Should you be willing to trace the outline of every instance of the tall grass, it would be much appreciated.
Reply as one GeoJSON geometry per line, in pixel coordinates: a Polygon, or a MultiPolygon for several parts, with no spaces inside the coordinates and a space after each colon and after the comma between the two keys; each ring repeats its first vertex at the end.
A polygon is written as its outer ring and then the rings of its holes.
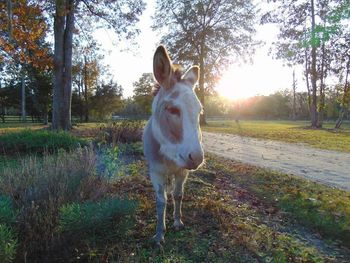
{"type": "Polygon", "coordinates": [[[144,122],[139,121],[122,120],[124,121],[118,122],[107,123],[99,124],[83,124],[76,128],[71,131],[74,135],[81,137],[91,138],[97,142],[110,145],[115,146],[119,143],[132,143],[136,142],[141,141],[142,137],[142,131],[144,126],[144,122]]]}
{"type": "MultiPolygon", "coordinates": [[[[84,188],[88,180],[98,180],[95,176],[95,157],[93,151],[87,148],[79,148],[73,153],[68,153],[62,150],[56,155],[50,156],[45,154],[42,158],[34,157],[30,157],[23,159],[20,166],[5,168],[2,172],[0,179],[0,191],[11,197],[15,206],[19,212],[16,225],[19,233],[20,243],[20,254],[25,255],[30,259],[35,255],[46,255],[53,247],[57,239],[55,233],[58,223],[58,218],[59,208],[63,205],[74,201],[87,199],[91,195],[90,190],[84,188]]],[[[97,189],[93,191],[98,191],[102,189],[97,189]]]]}
{"type": "MultiPolygon", "coordinates": [[[[3,240],[10,240],[14,233],[14,227],[18,236],[17,258],[24,259],[30,262],[38,262],[47,261],[50,257],[50,262],[56,262],[52,255],[66,256],[64,260],[68,260],[72,249],[66,245],[70,238],[80,233],[77,246],[81,245],[83,241],[81,233],[85,233],[84,237],[89,236],[92,230],[103,229],[106,233],[111,230],[105,226],[118,225],[119,220],[115,220],[133,211],[134,203],[125,203],[121,200],[113,199],[105,199],[110,187],[105,179],[97,175],[96,158],[95,152],[90,148],[84,148],[78,147],[75,151],[68,152],[61,150],[55,155],[44,154],[42,157],[30,156],[22,160],[18,166],[9,166],[0,171],[0,192],[10,198],[0,200],[0,248],[3,240]],[[13,228],[6,228],[1,225],[2,221],[13,222],[13,228]],[[75,225],[83,223],[79,232],[71,233],[75,225]],[[8,208],[9,199],[13,203],[14,211],[8,208]],[[69,217],[74,211],[78,212],[75,217],[69,217]],[[62,255],[58,251],[63,249],[67,251],[62,255]]],[[[17,244],[13,242],[4,242],[8,244],[17,244]]],[[[15,249],[17,245],[12,245],[15,249]]]]}
{"type": "Polygon", "coordinates": [[[17,216],[17,211],[13,207],[12,202],[10,198],[6,196],[0,196],[0,262],[7,263],[12,262],[15,256],[18,243],[17,236],[13,227],[17,216]]]}

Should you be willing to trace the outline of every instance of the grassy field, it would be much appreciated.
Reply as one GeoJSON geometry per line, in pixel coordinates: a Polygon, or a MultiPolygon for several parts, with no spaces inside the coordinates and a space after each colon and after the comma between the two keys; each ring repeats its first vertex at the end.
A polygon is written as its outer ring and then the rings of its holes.
{"type": "Polygon", "coordinates": [[[343,124],[342,129],[334,130],[334,123],[326,123],[323,129],[312,129],[308,127],[309,123],[305,122],[279,121],[239,121],[238,123],[234,121],[208,121],[208,125],[202,127],[203,131],[226,133],[258,138],[283,141],[293,143],[304,143],[317,148],[341,151],[346,152],[350,152],[350,124],[343,124]]]}
{"type": "MultiPolygon", "coordinates": [[[[207,160],[207,164],[198,171],[191,175],[186,186],[183,209],[184,221],[186,225],[184,232],[176,232],[170,226],[166,235],[166,243],[162,252],[155,251],[150,240],[155,228],[155,214],[154,197],[149,180],[142,176],[136,176],[122,180],[114,185],[116,189],[121,189],[129,197],[140,201],[140,208],[136,216],[139,223],[131,232],[127,240],[120,249],[121,253],[132,254],[132,262],[347,262],[350,257],[349,251],[346,247],[350,248],[349,229],[350,223],[349,219],[350,197],[349,193],[332,189],[307,181],[230,161],[209,156],[207,160]],[[329,225],[329,218],[334,219],[333,225],[329,225]],[[343,230],[334,230],[341,225],[343,230]]],[[[167,222],[169,227],[172,222],[172,204],[168,205],[167,222]]]]}
{"type": "Polygon", "coordinates": [[[23,262],[24,257],[30,262],[89,262],[286,262],[350,262],[350,193],[321,185],[307,180],[270,171],[210,155],[207,156],[205,166],[190,175],[185,187],[183,210],[184,231],[176,232],[172,227],[172,204],[170,194],[167,211],[167,225],[166,242],[161,250],[154,245],[151,238],[155,232],[156,218],[154,192],[147,174],[146,164],[143,158],[139,133],[134,132],[141,129],[143,123],[123,123],[123,125],[101,125],[93,124],[77,126],[72,132],[80,137],[65,139],[64,134],[55,134],[47,141],[47,131],[20,131],[27,135],[29,143],[22,142],[24,136],[0,135],[0,143],[18,141],[24,145],[21,149],[31,154],[25,158],[11,151],[0,153],[0,256],[0,262],[23,262]],[[80,141],[84,137],[93,142],[94,148],[84,147],[80,141]],[[41,145],[55,150],[43,151],[41,145]],[[40,135],[44,139],[42,144],[38,143],[40,135]],[[133,141],[124,145],[120,141],[133,141]],[[61,146],[68,150],[56,150],[61,146]]]}
{"type": "Polygon", "coordinates": [[[37,129],[41,129],[48,128],[48,126],[46,125],[35,123],[0,123],[0,134],[1,134],[9,132],[13,132],[22,130],[27,129],[32,129],[36,130],[37,129]]]}

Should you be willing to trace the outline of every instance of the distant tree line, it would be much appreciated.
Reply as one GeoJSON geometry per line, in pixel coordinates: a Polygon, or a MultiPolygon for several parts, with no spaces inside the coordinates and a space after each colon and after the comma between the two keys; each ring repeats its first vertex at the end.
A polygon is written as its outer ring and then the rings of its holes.
{"type": "MultiPolygon", "coordinates": [[[[216,95],[208,96],[206,111],[208,117],[225,117],[238,120],[243,119],[272,119],[295,120],[310,120],[310,114],[308,102],[308,96],[307,92],[297,92],[295,98],[295,107],[293,107],[293,101],[294,99],[292,91],[285,90],[287,91],[279,91],[267,96],[260,95],[245,99],[237,100],[234,101],[223,98],[216,95]]],[[[329,91],[325,97],[325,120],[337,120],[338,117],[341,110],[341,104],[338,98],[341,97],[339,92],[329,91]]],[[[344,119],[350,119],[350,114],[344,117],[344,119]]]]}

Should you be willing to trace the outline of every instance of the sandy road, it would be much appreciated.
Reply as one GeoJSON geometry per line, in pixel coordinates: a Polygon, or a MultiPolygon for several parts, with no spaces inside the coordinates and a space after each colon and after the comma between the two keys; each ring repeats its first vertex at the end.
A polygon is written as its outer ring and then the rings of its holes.
{"type": "Polygon", "coordinates": [[[227,134],[203,132],[203,140],[205,151],[224,157],[237,160],[245,163],[278,171],[285,173],[301,176],[309,179],[315,181],[345,189],[350,191],[350,153],[345,153],[318,149],[302,144],[294,144],[268,140],[264,140],[227,134]]]}

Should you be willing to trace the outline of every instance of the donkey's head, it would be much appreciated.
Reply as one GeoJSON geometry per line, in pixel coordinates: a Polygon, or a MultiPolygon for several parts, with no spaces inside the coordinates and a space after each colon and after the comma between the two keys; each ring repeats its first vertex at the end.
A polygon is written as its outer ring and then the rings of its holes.
{"type": "Polygon", "coordinates": [[[204,157],[201,141],[201,133],[199,125],[199,116],[202,110],[202,107],[194,91],[194,86],[198,80],[199,74],[199,66],[192,66],[187,72],[183,74],[177,69],[173,65],[164,46],[159,46],[154,54],[153,67],[154,75],[160,86],[160,90],[154,100],[152,106],[153,116],[152,129],[156,139],[160,145],[160,151],[163,156],[172,161],[179,167],[191,170],[197,169],[202,164],[204,157]]]}

